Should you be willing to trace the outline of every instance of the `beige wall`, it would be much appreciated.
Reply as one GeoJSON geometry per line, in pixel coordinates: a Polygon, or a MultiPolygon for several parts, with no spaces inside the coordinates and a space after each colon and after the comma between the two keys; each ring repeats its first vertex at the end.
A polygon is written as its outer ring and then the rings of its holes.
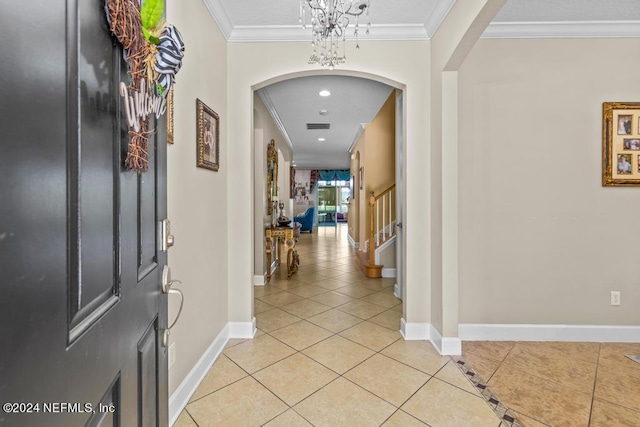
{"type": "Polygon", "coordinates": [[[334,74],[368,76],[405,89],[406,139],[404,168],[406,180],[416,184],[407,187],[405,211],[407,272],[405,278],[407,303],[405,307],[405,316],[409,322],[429,322],[429,309],[425,310],[429,293],[429,281],[424,278],[424,269],[430,255],[423,250],[429,238],[428,225],[424,218],[427,207],[428,195],[425,189],[429,182],[428,172],[424,165],[429,156],[427,130],[428,103],[427,99],[429,43],[424,41],[392,42],[361,41],[361,49],[356,52],[352,43],[348,43],[348,63],[331,72],[317,70],[316,66],[306,64],[311,50],[309,43],[230,43],[228,49],[228,91],[234,95],[228,98],[229,134],[233,136],[228,145],[227,162],[235,165],[228,180],[234,184],[228,199],[229,220],[228,227],[234,232],[234,239],[230,239],[228,248],[230,296],[229,305],[230,321],[247,322],[251,320],[252,293],[251,280],[253,262],[247,254],[253,254],[253,185],[252,170],[254,163],[252,112],[253,90],[289,76],[320,74],[334,74]]]}
{"type": "Polygon", "coordinates": [[[460,323],[640,325],[640,272],[635,224],[640,208],[640,188],[602,188],[601,183],[601,143],[602,101],[637,101],[640,97],[640,81],[637,77],[640,57],[634,54],[640,46],[638,39],[580,39],[574,40],[480,40],[460,70],[460,156],[459,161],[460,199],[460,323]],[[621,291],[622,303],[618,308],[610,306],[610,290],[621,291]]]}
{"type": "Polygon", "coordinates": [[[365,241],[369,240],[370,234],[370,227],[369,220],[370,214],[369,197],[371,192],[378,194],[395,182],[395,106],[396,94],[393,90],[390,95],[372,121],[366,125],[363,133],[354,146],[351,152],[357,159],[351,160],[351,173],[359,177],[358,162],[364,169],[364,188],[360,191],[359,182],[354,183],[357,187],[353,190],[358,192],[358,217],[357,224],[360,248],[365,248],[365,241]],[[359,163],[357,156],[359,152],[359,163]]]}
{"type": "Polygon", "coordinates": [[[267,214],[266,163],[267,147],[272,138],[275,142],[275,147],[279,154],[278,175],[279,199],[285,202],[285,215],[291,217],[288,213],[290,209],[289,196],[289,167],[291,163],[293,153],[279,129],[274,122],[268,110],[256,92],[253,97],[254,101],[253,119],[255,152],[253,173],[254,187],[258,190],[253,193],[254,201],[254,268],[255,282],[265,275],[267,269],[265,248],[264,228],[269,226],[272,216],[267,214]]]}
{"type": "MultiPolygon", "coordinates": [[[[180,2],[167,2],[167,19],[179,29],[184,39],[186,48],[183,66],[177,77],[174,102],[175,144],[168,146],[168,213],[176,243],[169,251],[169,265],[172,270],[172,277],[183,282],[179,287],[185,294],[184,312],[169,337],[176,347],[176,361],[169,373],[170,394],[174,391],[228,321],[228,269],[227,249],[228,229],[225,225],[228,221],[226,207],[228,178],[233,167],[227,160],[228,139],[227,112],[227,44],[201,0],[184,0],[180,2]],[[220,170],[216,172],[196,167],[195,98],[199,98],[220,115],[220,170]]],[[[170,299],[169,322],[176,316],[177,299],[170,299]]]]}

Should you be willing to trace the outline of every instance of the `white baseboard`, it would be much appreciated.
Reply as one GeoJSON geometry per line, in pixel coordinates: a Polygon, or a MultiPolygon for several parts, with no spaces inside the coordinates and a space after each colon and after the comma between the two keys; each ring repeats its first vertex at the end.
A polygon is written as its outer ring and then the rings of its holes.
{"type": "Polygon", "coordinates": [[[595,325],[542,325],[520,324],[459,324],[459,338],[464,341],[559,341],[582,342],[640,342],[640,326],[617,326],[595,325]]]}
{"type": "Polygon", "coordinates": [[[359,249],[359,243],[354,241],[353,238],[349,235],[347,235],[349,244],[354,248],[357,249],[359,249]]]}
{"type": "Polygon", "coordinates": [[[406,322],[403,317],[401,320],[401,328],[400,332],[405,340],[421,340],[430,341],[437,351],[442,355],[461,355],[461,342],[460,338],[454,337],[447,337],[443,338],[437,329],[432,324],[428,323],[406,322]]]}
{"type": "Polygon", "coordinates": [[[266,282],[265,277],[265,275],[254,275],[253,278],[253,285],[256,286],[264,286],[266,282]]]}
{"type": "Polygon", "coordinates": [[[441,355],[461,355],[461,339],[457,337],[442,337],[439,331],[430,323],[430,339],[432,343],[441,355]]]}
{"type": "Polygon", "coordinates": [[[255,316],[251,322],[228,322],[229,332],[229,338],[236,338],[251,339],[254,337],[257,330],[255,316]]]}
{"type": "Polygon", "coordinates": [[[394,296],[399,299],[402,300],[403,300],[403,298],[400,286],[396,283],[394,286],[394,296]]]}
{"type": "Polygon", "coordinates": [[[429,340],[430,338],[429,332],[430,324],[428,323],[406,322],[403,317],[401,320],[401,328],[400,332],[405,340],[429,340]]]}
{"type": "Polygon", "coordinates": [[[215,361],[222,352],[230,337],[230,327],[228,323],[216,337],[185,378],[169,398],[169,425],[172,426],[175,422],[193,394],[208,372],[215,361]]]}
{"type": "Polygon", "coordinates": [[[396,276],[396,268],[382,268],[382,277],[385,278],[395,278],[396,276]]]}

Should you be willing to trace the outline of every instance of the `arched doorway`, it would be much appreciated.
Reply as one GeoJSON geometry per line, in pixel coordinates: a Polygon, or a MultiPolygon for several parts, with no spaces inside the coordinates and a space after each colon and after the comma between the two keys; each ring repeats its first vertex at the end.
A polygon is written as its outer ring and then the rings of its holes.
{"type": "MultiPolygon", "coordinates": [[[[404,106],[404,85],[382,77],[360,72],[352,72],[348,71],[327,73],[322,71],[311,72],[293,73],[272,78],[252,87],[253,110],[256,110],[255,105],[256,93],[269,86],[295,79],[301,80],[318,76],[346,76],[378,82],[389,86],[391,90],[396,89],[396,120],[395,149],[397,161],[396,166],[396,184],[399,188],[397,204],[400,214],[405,203],[404,194],[401,190],[404,183],[404,169],[402,159],[405,143],[405,120],[403,116],[404,106]]],[[[264,129],[256,127],[257,122],[262,120],[254,114],[252,147],[254,161],[253,190],[254,209],[253,252],[254,256],[253,285],[264,284],[264,273],[266,268],[273,268],[260,262],[264,251],[264,229],[267,220],[262,213],[265,205],[261,205],[264,182],[262,170],[262,165],[264,157],[264,141],[271,138],[265,135],[264,129]]],[[[402,262],[404,250],[404,245],[398,245],[397,283],[395,289],[396,296],[400,297],[405,294],[402,290],[402,280],[404,266],[402,262]]],[[[357,190],[360,185],[358,170],[361,166],[358,164],[353,172],[356,178],[353,185],[357,190]]],[[[360,153],[358,152],[354,155],[359,163],[360,153]]],[[[353,197],[357,197],[360,192],[356,190],[353,197]]],[[[274,122],[279,123],[279,119],[275,117],[274,122]]],[[[292,144],[287,142],[287,146],[293,148],[292,144]]],[[[349,156],[345,149],[345,155],[348,160],[349,156]]],[[[404,222],[400,216],[398,222],[404,222]]],[[[354,200],[353,204],[357,204],[358,200],[354,200]]],[[[361,124],[356,123],[356,128],[361,124]]],[[[360,241],[356,237],[355,242],[360,241]]]]}

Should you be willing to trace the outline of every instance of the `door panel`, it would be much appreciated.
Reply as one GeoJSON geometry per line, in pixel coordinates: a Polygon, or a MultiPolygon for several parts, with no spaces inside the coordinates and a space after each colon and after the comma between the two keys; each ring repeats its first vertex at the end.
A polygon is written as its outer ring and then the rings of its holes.
{"type": "Polygon", "coordinates": [[[167,353],[160,340],[166,325],[166,297],[161,293],[160,274],[167,255],[159,249],[158,231],[161,219],[166,218],[166,121],[152,119],[151,126],[158,129],[149,139],[150,171],[139,176],[122,168],[128,140],[122,100],[118,92],[118,81],[128,79],[120,47],[108,33],[103,0],[8,0],[0,3],[0,21],[7,44],[0,45],[0,115],[2,122],[0,165],[4,178],[0,188],[0,281],[3,293],[0,303],[0,402],[65,402],[73,405],[63,410],[25,414],[0,414],[0,426],[124,426],[168,425],[167,353]]]}

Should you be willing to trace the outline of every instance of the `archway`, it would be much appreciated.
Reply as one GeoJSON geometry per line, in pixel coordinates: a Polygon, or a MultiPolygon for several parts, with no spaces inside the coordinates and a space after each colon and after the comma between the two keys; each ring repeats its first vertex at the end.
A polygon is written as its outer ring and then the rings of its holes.
{"type": "MultiPolygon", "coordinates": [[[[251,87],[252,93],[252,110],[256,111],[255,100],[257,91],[271,85],[293,79],[320,76],[340,76],[353,77],[383,83],[396,91],[396,126],[401,128],[396,130],[395,143],[395,150],[398,161],[396,165],[397,172],[396,184],[401,190],[405,182],[404,175],[404,167],[401,154],[406,150],[405,130],[406,122],[403,113],[405,111],[404,100],[405,85],[384,77],[363,72],[345,70],[329,72],[319,70],[315,71],[296,72],[273,77],[251,87]]],[[[261,263],[259,257],[263,257],[264,245],[264,230],[265,220],[262,214],[265,206],[259,202],[263,199],[261,194],[264,187],[263,182],[261,165],[264,157],[263,140],[262,129],[256,129],[257,116],[254,114],[252,147],[253,151],[252,155],[254,160],[253,191],[254,208],[253,213],[253,250],[254,258],[252,274],[253,278],[252,283],[258,285],[264,284],[264,276],[265,268],[272,268],[261,263]],[[255,268],[260,265],[261,270],[255,268]]],[[[400,297],[407,294],[402,291],[403,284],[400,278],[404,277],[403,270],[406,264],[401,263],[405,247],[399,244],[398,251],[400,255],[398,259],[397,272],[396,296],[400,297]]],[[[399,198],[397,202],[399,206],[405,206],[404,191],[398,191],[399,198]]],[[[353,186],[358,188],[360,184],[357,179],[353,186]]],[[[252,314],[253,312],[253,292],[251,294],[252,314]]],[[[405,222],[401,216],[398,222],[405,222]]],[[[359,161],[360,155],[359,151],[356,155],[359,161]]],[[[404,208],[398,211],[403,212],[404,208]]]]}

